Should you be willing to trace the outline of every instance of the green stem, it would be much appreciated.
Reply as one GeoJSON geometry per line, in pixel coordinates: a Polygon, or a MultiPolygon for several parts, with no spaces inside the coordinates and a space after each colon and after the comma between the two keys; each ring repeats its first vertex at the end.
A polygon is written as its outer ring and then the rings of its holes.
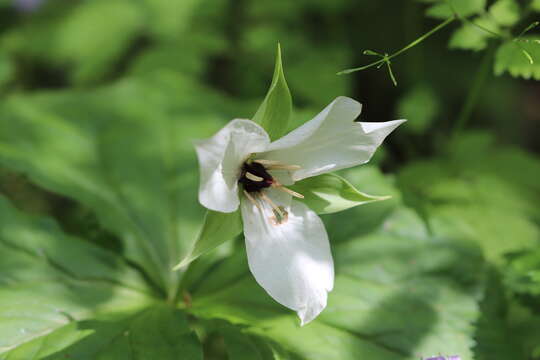
{"type": "Polygon", "coordinates": [[[429,31],[423,35],[396,52],[388,56],[364,66],[345,70],[338,72],[337,75],[349,74],[353,72],[360,71],[383,64],[405,52],[419,44],[440,30],[447,26],[455,20],[456,20],[456,16],[452,16],[429,31]]]}
{"type": "Polygon", "coordinates": [[[490,73],[492,58],[495,48],[492,44],[485,53],[479,68],[477,71],[465,103],[461,110],[452,130],[452,139],[457,138],[468,122],[479,99],[481,91],[490,73]]]}

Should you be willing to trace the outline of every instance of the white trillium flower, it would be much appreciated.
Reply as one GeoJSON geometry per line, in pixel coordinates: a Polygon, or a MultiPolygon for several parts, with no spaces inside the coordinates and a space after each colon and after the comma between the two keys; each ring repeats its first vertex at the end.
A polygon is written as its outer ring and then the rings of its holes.
{"type": "Polygon", "coordinates": [[[257,282],[279,303],[297,312],[303,325],[316,318],[327,305],[327,293],[333,289],[334,267],[327,233],[321,219],[302,202],[292,199],[304,197],[286,187],[299,180],[329,172],[351,167],[368,162],[385,137],[406,120],[375,123],[365,122],[354,122],[361,112],[361,104],[347,97],[338,97],[314,118],[276,141],[272,142],[264,129],[252,120],[238,119],[232,120],[212,138],[198,142],[196,147],[201,173],[199,200],[202,205],[211,210],[228,213],[241,209],[249,267],[257,282]]]}

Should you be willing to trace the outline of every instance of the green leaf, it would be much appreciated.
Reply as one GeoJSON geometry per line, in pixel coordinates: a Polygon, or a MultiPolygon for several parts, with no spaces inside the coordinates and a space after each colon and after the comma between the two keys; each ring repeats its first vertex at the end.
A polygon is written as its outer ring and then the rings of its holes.
{"type": "Polygon", "coordinates": [[[467,17],[472,15],[481,13],[485,9],[487,0],[439,0],[427,10],[426,14],[434,18],[440,18],[442,19],[451,17],[453,14],[452,7],[460,17],[467,17]],[[448,2],[450,2],[453,7],[449,6],[448,2]]]}
{"type": "Polygon", "coordinates": [[[1,92],[3,86],[11,80],[15,72],[15,68],[12,63],[10,58],[4,54],[0,54],[0,90],[1,92]]]}
{"type": "Polygon", "coordinates": [[[288,123],[292,112],[292,99],[284,76],[281,58],[281,49],[278,44],[274,73],[271,85],[265,98],[252,119],[261,125],[268,133],[272,140],[278,139],[286,133],[288,127],[288,123]]]}
{"type": "MultiPolygon", "coordinates": [[[[73,322],[104,313],[136,311],[153,303],[155,294],[149,289],[140,275],[114,254],[81,240],[63,234],[55,223],[46,218],[30,217],[21,213],[10,206],[4,198],[0,199],[0,280],[0,352],[18,348],[31,341],[39,339],[47,334],[73,322]]],[[[43,344],[44,350],[49,348],[43,344]]],[[[27,359],[32,357],[21,357],[27,359]]]]}
{"type": "Polygon", "coordinates": [[[117,235],[123,242],[126,256],[141,266],[157,286],[174,298],[178,286],[179,274],[170,270],[191,250],[205,212],[197,201],[198,173],[192,140],[209,136],[223,125],[215,110],[221,106],[220,100],[209,91],[171,73],[163,73],[154,78],[129,80],[95,91],[46,93],[33,96],[18,96],[3,104],[0,113],[0,163],[12,169],[26,173],[34,182],[47,189],[75,199],[95,212],[103,226],[117,235]],[[201,100],[203,91],[207,95],[201,100]]]}
{"type": "Polygon", "coordinates": [[[378,201],[389,199],[389,196],[374,196],[363,193],[357,190],[352,184],[342,177],[336,174],[328,173],[305,179],[294,184],[290,187],[306,197],[302,200],[310,208],[318,214],[329,214],[339,212],[356,206],[378,201]]]}
{"type": "Polygon", "coordinates": [[[497,0],[489,9],[489,13],[497,23],[503,26],[511,26],[517,23],[520,19],[520,8],[518,3],[514,0],[497,0]]]}
{"type": "Polygon", "coordinates": [[[230,325],[226,324],[221,326],[220,331],[224,339],[229,359],[240,360],[285,360],[290,358],[288,354],[276,344],[264,338],[257,336],[251,334],[240,327],[230,325]]]}
{"type": "Polygon", "coordinates": [[[505,285],[514,292],[520,294],[525,294],[535,296],[540,298],[540,249],[536,249],[532,251],[523,253],[512,257],[505,269],[505,285]]]}
{"type": "Polygon", "coordinates": [[[538,12],[540,12],[540,0],[532,0],[531,7],[534,10],[538,12]]]}
{"type": "MultiPolygon", "coordinates": [[[[478,51],[485,49],[487,46],[489,41],[494,35],[469,23],[465,23],[453,33],[449,43],[450,48],[467,50],[478,51]]],[[[482,26],[487,29],[496,32],[498,31],[498,26],[490,17],[482,16],[472,20],[478,25],[482,26]]]]}
{"type": "Polygon", "coordinates": [[[405,94],[399,101],[396,112],[400,118],[405,118],[410,119],[407,128],[414,133],[418,134],[422,134],[430,125],[439,112],[440,104],[439,100],[432,88],[425,84],[420,84],[405,93],[405,94]]]}
{"type": "Polygon", "coordinates": [[[519,346],[523,341],[523,336],[516,336],[509,323],[507,300],[505,298],[505,289],[503,288],[498,275],[495,271],[489,271],[485,287],[482,294],[482,298],[480,303],[481,315],[478,321],[476,335],[477,342],[474,348],[475,359],[482,360],[505,360],[509,359],[524,360],[530,359],[519,346]]]}
{"type": "Polygon", "coordinates": [[[540,161],[516,149],[502,147],[483,135],[469,133],[454,143],[448,157],[413,163],[402,169],[398,178],[398,183],[405,196],[405,203],[421,211],[428,221],[433,232],[442,236],[467,239],[476,243],[482,247],[485,257],[495,264],[502,265],[505,259],[505,254],[535,247],[540,231],[534,220],[540,218],[540,214],[537,204],[540,199],[540,186],[535,179],[540,175],[540,161]]]}
{"type": "Polygon", "coordinates": [[[106,74],[123,52],[127,50],[131,43],[137,35],[140,25],[143,20],[144,13],[140,9],[125,1],[111,0],[98,0],[83,3],[59,23],[52,40],[53,47],[49,51],[58,63],[65,61],[76,64],[75,70],[72,75],[74,83],[85,84],[99,80],[106,74]]]}
{"type": "Polygon", "coordinates": [[[186,0],[179,2],[172,2],[168,0],[143,0],[142,4],[147,13],[148,17],[147,22],[151,31],[159,40],[170,39],[175,39],[185,34],[185,30],[189,29],[190,22],[189,21],[197,5],[199,5],[200,0],[186,0]]]}
{"type": "Polygon", "coordinates": [[[186,266],[201,255],[202,255],[214,249],[225,242],[233,239],[242,232],[242,222],[239,211],[231,213],[223,213],[211,211],[207,211],[203,225],[199,235],[191,251],[179,264],[175,266],[175,269],[179,269],[186,266]]]}
{"type": "Polygon", "coordinates": [[[421,220],[410,211],[400,210],[385,223],[384,229],[370,235],[349,241],[333,247],[336,270],[335,289],[329,293],[329,305],[316,320],[301,329],[298,320],[292,312],[274,302],[257,284],[245,268],[245,255],[241,252],[219,265],[211,272],[204,274],[198,285],[192,288],[193,307],[189,310],[199,317],[225,320],[246,326],[245,332],[265,337],[277,342],[299,359],[341,359],[412,360],[441,352],[459,354],[464,358],[472,358],[473,326],[478,314],[475,298],[477,283],[481,274],[482,262],[476,250],[454,239],[448,241],[430,236],[421,220]],[[401,315],[412,311],[416,314],[404,321],[401,315]]]}
{"type": "Polygon", "coordinates": [[[497,76],[507,72],[514,77],[521,77],[527,79],[531,79],[540,80],[540,38],[530,36],[526,36],[516,40],[503,43],[497,51],[495,58],[494,71],[497,76]]]}
{"type": "Polygon", "coordinates": [[[99,316],[91,320],[73,321],[54,331],[24,344],[0,356],[1,360],[54,359],[93,359],[108,360],[151,359],[170,360],[177,359],[180,353],[182,359],[191,360],[202,360],[202,349],[196,335],[190,331],[185,314],[181,311],[165,305],[159,305],[129,314],[99,316]]]}

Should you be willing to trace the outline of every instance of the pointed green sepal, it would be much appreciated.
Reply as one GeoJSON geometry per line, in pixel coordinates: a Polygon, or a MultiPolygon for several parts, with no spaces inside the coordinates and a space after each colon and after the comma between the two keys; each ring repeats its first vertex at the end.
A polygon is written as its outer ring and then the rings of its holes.
{"type": "Polygon", "coordinates": [[[327,214],[339,212],[360,205],[392,198],[389,196],[374,196],[363,193],[357,190],[352,184],[342,177],[332,173],[328,173],[305,179],[294,184],[291,188],[300,193],[305,197],[302,201],[315,212],[319,214],[327,214]]]}
{"type": "Polygon", "coordinates": [[[225,242],[233,239],[242,232],[242,223],[239,210],[232,213],[223,213],[208,210],[206,214],[202,228],[196,241],[189,254],[177,265],[172,270],[178,270],[186,266],[201,255],[214,249],[225,242]]]}
{"type": "Polygon", "coordinates": [[[292,112],[292,98],[284,75],[281,58],[281,49],[278,43],[274,73],[271,85],[267,94],[262,104],[261,104],[253,118],[253,120],[261,125],[268,133],[272,141],[278,139],[286,133],[288,127],[288,123],[292,112]]]}

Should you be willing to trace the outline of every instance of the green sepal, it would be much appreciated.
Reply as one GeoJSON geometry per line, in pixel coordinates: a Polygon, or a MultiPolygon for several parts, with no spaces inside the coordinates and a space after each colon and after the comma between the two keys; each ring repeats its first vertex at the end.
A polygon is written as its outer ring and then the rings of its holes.
{"type": "Polygon", "coordinates": [[[363,193],[357,190],[352,184],[342,177],[332,173],[328,173],[305,179],[294,184],[291,188],[305,196],[303,202],[314,211],[319,214],[327,214],[339,212],[356,206],[378,201],[389,199],[391,196],[374,196],[363,193]]]}
{"type": "Polygon", "coordinates": [[[284,76],[281,58],[281,49],[278,43],[275,67],[272,82],[267,94],[262,104],[261,104],[253,118],[253,120],[261,125],[268,133],[272,141],[284,135],[287,131],[289,121],[292,111],[292,100],[290,92],[284,76]]]}
{"type": "Polygon", "coordinates": [[[233,239],[242,232],[242,223],[239,209],[232,213],[222,213],[209,210],[206,214],[203,225],[195,243],[191,251],[179,264],[174,267],[174,271],[186,266],[201,255],[214,249],[225,242],[233,239]]]}

